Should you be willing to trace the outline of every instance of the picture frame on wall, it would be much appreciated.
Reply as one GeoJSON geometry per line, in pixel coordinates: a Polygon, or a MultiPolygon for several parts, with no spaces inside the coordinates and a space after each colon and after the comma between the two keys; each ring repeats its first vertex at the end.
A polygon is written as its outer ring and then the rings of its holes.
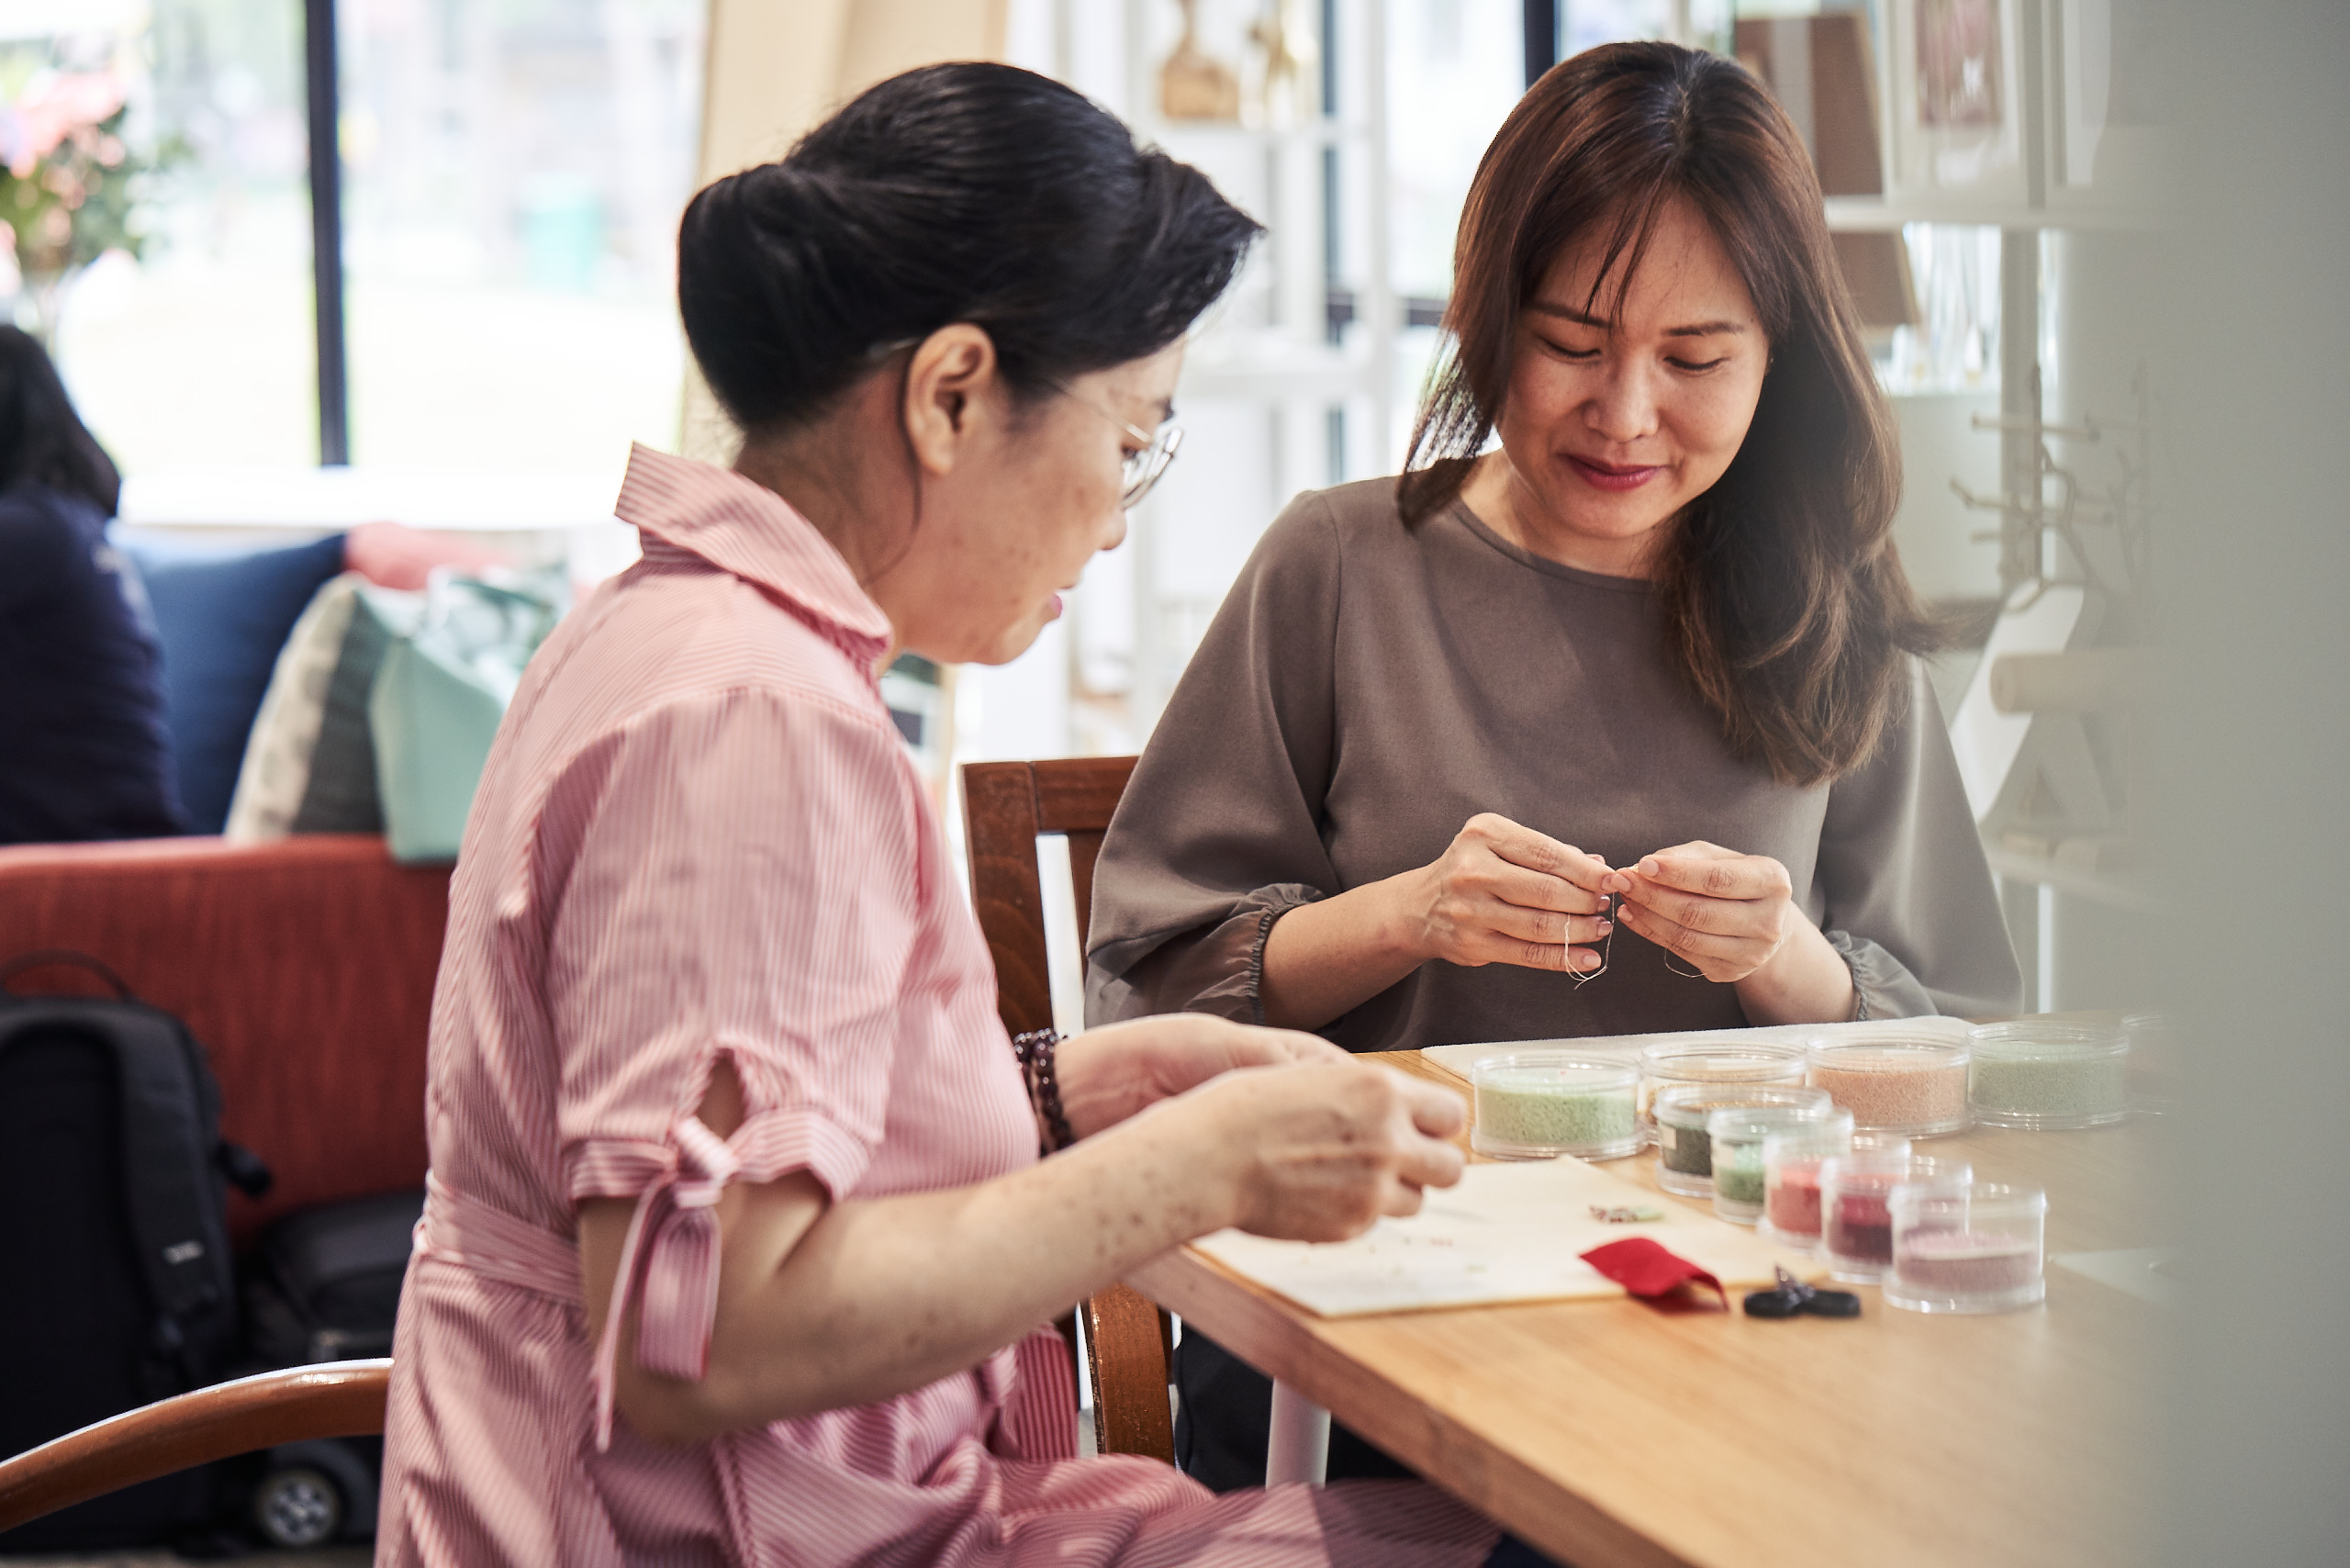
{"type": "Polygon", "coordinates": [[[1920,125],[1938,128],[1996,128],[2000,122],[2003,84],[1998,0],[1917,0],[1916,30],[1917,102],[1920,125]]]}
{"type": "Polygon", "coordinates": [[[1918,199],[1943,193],[1986,207],[2019,207],[2029,204],[2030,183],[2024,162],[2022,40],[2020,0],[1894,0],[1888,7],[1888,63],[1892,87],[1888,131],[1894,193],[1918,199]]]}

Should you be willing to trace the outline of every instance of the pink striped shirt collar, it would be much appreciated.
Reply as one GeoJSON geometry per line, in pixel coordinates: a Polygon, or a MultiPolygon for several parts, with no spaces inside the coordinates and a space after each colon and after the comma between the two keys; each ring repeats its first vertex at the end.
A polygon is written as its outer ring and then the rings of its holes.
{"type": "Polygon", "coordinates": [[[671,455],[637,443],[633,447],[614,514],[644,534],[687,551],[781,598],[870,668],[892,641],[892,629],[885,614],[862,589],[841,554],[808,521],[778,495],[733,471],[671,455]]]}

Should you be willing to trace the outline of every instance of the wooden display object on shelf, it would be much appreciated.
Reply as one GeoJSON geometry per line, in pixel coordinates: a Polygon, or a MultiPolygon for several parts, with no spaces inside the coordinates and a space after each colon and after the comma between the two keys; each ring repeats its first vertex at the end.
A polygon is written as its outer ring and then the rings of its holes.
{"type": "MultiPolygon", "coordinates": [[[[1875,63],[1865,14],[1856,11],[1817,16],[1740,20],[1734,31],[1739,62],[1761,77],[1795,120],[1811,151],[1823,194],[1829,197],[1882,197],[1886,188],[1875,63]]],[[[1833,240],[1838,261],[1864,325],[1880,330],[1921,320],[1905,242],[1898,231],[1835,233],[1833,240]]]]}
{"type": "Polygon", "coordinates": [[[1317,52],[1312,23],[1296,9],[1296,0],[1267,0],[1265,14],[1250,25],[1248,37],[1262,54],[1253,106],[1256,124],[1272,128],[1286,128],[1307,122],[1319,109],[1315,66],[1317,52]]]}
{"type": "MultiPolygon", "coordinates": [[[[999,1015],[1013,1035],[1054,1027],[1042,885],[1035,842],[1040,834],[1059,834],[1068,838],[1080,943],[1073,960],[1083,965],[1082,939],[1090,916],[1093,870],[1103,836],[1136,759],[1126,756],[965,765],[961,771],[973,902],[999,977],[999,1015]]],[[[1171,1412],[1168,1394],[1171,1324],[1167,1314],[1123,1284],[1112,1286],[1081,1303],[1088,1367],[1093,1383],[1095,1433],[1100,1452],[1145,1454],[1174,1463],[1171,1412]]],[[[1065,1318],[1058,1326],[1076,1353],[1073,1322],[1065,1318]]]]}
{"type": "Polygon", "coordinates": [[[1237,122],[1240,119],[1241,95],[1238,77],[1230,68],[1205,53],[1198,45],[1196,34],[1196,0],[1180,0],[1185,17],[1182,36],[1159,70],[1160,112],[1170,120],[1237,122]]]}

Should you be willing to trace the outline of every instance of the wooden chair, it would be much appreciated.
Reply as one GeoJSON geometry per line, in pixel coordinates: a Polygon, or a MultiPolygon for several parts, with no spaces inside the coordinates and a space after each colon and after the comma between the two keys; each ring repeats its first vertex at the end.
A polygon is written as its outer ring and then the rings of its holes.
{"type": "Polygon", "coordinates": [[[193,1466],[295,1441],[383,1433],[390,1364],[387,1359],[316,1364],[275,1371],[200,1389],[112,1417],[0,1462],[0,1532],[62,1508],[193,1466]]]}
{"type": "MultiPolygon", "coordinates": [[[[1080,941],[1070,958],[1082,968],[1095,863],[1106,829],[1136,759],[1129,756],[966,765],[961,770],[968,848],[975,908],[993,958],[999,983],[999,1013],[1013,1034],[1053,1027],[1042,887],[1036,847],[1039,834],[1062,834],[1068,840],[1080,941]]],[[[1099,1451],[1144,1454],[1174,1463],[1172,1427],[1168,1392],[1171,1327],[1166,1315],[1142,1295],[1121,1283],[1081,1303],[1087,1361],[1094,1390],[1095,1432],[1099,1451]]],[[[1060,1325],[1076,1351],[1071,1324],[1060,1325]]]]}
{"type": "MultiPolygon", "coordinates": [[[[390,1362],[380,1360],[330,1363],[273,1372],[191,1392],[108,1418],[0,1462],[0,1531],[88,1499],[201,1463],[297,1440],[382,1433],[390,1362]]],[[[1013,1033],[1050,1027],[1053,1023],[1036,838],[1046,832],[1068,836],[1081,942],[1070,958],[1081,965],[1095,860],[1134,757],[970,765],[963,769],[966,820],[976,906],[998,970],[1001,1016],[1013,1033]]],[[[1095,1433],[1100,1451],[1145,1454],[1173,1463],[1167,1316],[1136,1292],[1116,1284],[1082,1303],[1088,1363],[1095,1393],[1095,1433]]]]}

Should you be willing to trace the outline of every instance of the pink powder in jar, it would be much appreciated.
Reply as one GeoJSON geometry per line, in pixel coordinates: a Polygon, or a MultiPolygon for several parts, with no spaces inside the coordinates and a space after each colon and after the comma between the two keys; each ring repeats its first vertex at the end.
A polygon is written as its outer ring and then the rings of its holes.
{"type": "Polygon", "coordinates": [[[1914,1292],[1961,1296],[2007,1292],[2030,1285],[2041,1271],[2037,1247],[2010,1236],[1966,1230],[1921,1229],[1904,1233],[1897,1275],[1902,1285],[1914,1292]]]}
{"type": "Polygon", "coordinates": [[[1824,1215],[1823,1236],[1827,1250],[1834,1257],[1869,1264],[1886,1264],[1891,1261],[1892,1229],[1886,1194],[1899,1178],[1889,1176],[1879,1179],[1864,1179],[1857,1185],[1850,1177],[1824,1215]]]}
{"type": "Polygon", "coordinates": [[[1782,1161],[1766,1193],[1766,1219],[1774,1231],[1785,1237],[1817,1238],[1821,1231],[1821,1202],[1818,1159],[1782,1161]]]}

